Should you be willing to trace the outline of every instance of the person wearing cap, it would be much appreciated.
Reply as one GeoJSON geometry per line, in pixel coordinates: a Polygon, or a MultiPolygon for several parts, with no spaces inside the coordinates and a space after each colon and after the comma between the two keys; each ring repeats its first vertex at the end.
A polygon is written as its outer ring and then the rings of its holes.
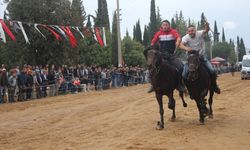
{"type": "MultiPolygon", "coordinates": [[[[201,59],[201,61],[204,65],[209,71],[212,81],[212,85],[214,89],[214,91],[218,94],[220,94],[220,89],[217,84],[216,81],[217,76],[216,72],[211,64],[208,60],[205,55],[205,42],[204,38],[205,36],[208,32],[210,30],[209,23],[208,24],[206,21],[204,30],[201,30],[197,31],[194,25],[190,25],[188,28],[187,33],[182,39],[182,41],[179,47],[187,52],[188,52],[192,50],[198,51],[201,59]]],[[[183,74],[182,75],[184,79],[187,79],[188,73],[188,66],[187,62],[184,66],[183,74]]]]}
{"type": "MultiPolygon", "coordinates": [[[[175,55],[176,48],[178,48],[180,44],[181,38],[177,30],[173,29],[170,26],[170,22],[167,20],[163,20],[165,21],[162,21],[160,29],[158,32],[156,32],[151,42],[151,46],[155,46],[157,44],[158,47],[159,45],[159,50],[164,60],[169,62],[169,63],[175,67],[178,72],[178,88],[176,88],[180,91],[185,91],[185,86],[182,80],[182,76],[181,76],[183,68],[183,64],[182,63],[175,55]]],[[[149,93],[155,90],[153,88],[151,85],[151,87],[148,91],[148,93],[149,93]]]]}

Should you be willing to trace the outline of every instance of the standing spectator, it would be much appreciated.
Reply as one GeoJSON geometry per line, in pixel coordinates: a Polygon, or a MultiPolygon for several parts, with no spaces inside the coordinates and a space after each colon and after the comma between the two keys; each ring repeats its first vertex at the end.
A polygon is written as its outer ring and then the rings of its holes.
{"type": "Polygon", "coordinates": [[[33,71],[33,82],[35,83],[33,83],[35,91],[36,91],[36,97],[37,99],[41,98],[41,94],[40,85],[42,82],[42,80],[39,74],[40,74],[39,71],[39,69],[36,69],[34,73],[33,71]]]}
{"type": "Polygon", "coordinates": [[[26,99],[28,100],[32,99],[32,95],[33,83],[33,71],[29,69],[26,75],[26,85],[25,83],[26,87],[26,99]]]}
{"type": "MultiPolygon", "coordinates": [[[[3,103],[3,87],[0,82],[0,103],[0,104],[3,103]]],[[[0,81],[2,80],[2,69],[0,67],[0,81]]]]}
{"type": "Polygon", "coordinates": [[[9,102],[11,103],[14,102],[15,91],[17,86],[17,73],[15,69],[13,69],[12,71],[11,69],[11,74],[9,78],[8,79],[8,86],[9,84],[8,89],[8,91],[9,95],[8,93],[9,98],[9,102]]]}
{"type": "Polygon", "coordinates": [[[25,86],[26,80],[26,73],[27,69],[25,68],[23,68],[19,75],[17,77],[17,83],[19,91],[18,97],[18,101],[22,101],[26,100],[26,96],[25,92],[26,88],[25,86]]]}
{"type": "Polygon", "coordinates": [[[56,90],[56,85],[55,87],[56,81],[55,83],[56,78],[55,80],[55,74],[54,70],[50,70],[48,76],[47,75],[48,81],[48,82],[50,89],[50,96],[55,96],[56,90]]]}
{"type": "Polygon", "coordinates": [[[232,75],[233,77],[234,75],[235,69],[235,65],[233,64],[231,64],[230,71],[232,75]]]}
{"type": "MultiPolygon", "coordinates": [[[[1,91],[1,95],[2,103],[5,97],[4,96],[9,96],[7,94],[8,90],[7,92],[8,88],[8,81],[7,72],[4,66],[3,64],[2,67],[2,71],[0,79],[0,86],[2,93],[1,91]]],[[[8,101],[8,97],[7,98],[8,101]]]]}
{"type": "Polygon", "coordinates": [[[47,76],[48,72],[46,70],[42,70],[41,78],[42,80],[42,93],[41,91],[42,97],[46,97],[47,95],[47,89],[48,81],[47,76]]]}

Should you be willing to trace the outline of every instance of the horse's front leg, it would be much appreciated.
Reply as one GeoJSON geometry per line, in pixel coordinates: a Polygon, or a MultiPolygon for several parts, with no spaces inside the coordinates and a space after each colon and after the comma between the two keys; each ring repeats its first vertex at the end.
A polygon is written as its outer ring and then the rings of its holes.
{"type": "Polygon", "coordinates": [[[163,98],[162,94],[156,94],[156,98],[159,105],[160,120],[160,121],[157,122],[157,129],[160,130],[164,128],[164,112],[163,105],[162,96],[163,98]]]}
{"type": "Polygon", "coordinates": [[[199,117],[200,119],[199,120],[201,125],[204,125],[204,117],[205,119],[204,111],[202,107],[204,107],[201,105],[203,105],[200,98],[196,98],[195,100],[199,111],[199,117]]]}
{"type": "Polygon", "coordinates": [[[209,115],[208,113],[209,117],[209,118],[213,118],[213,112],[212,108],[213,100],[214,91],[212,90],[210,90],[209,95],[209,115]]]}
{"type": "Polygon", "coordinates": [[[179,92],[179,97],[180,95],[183,105],[183,107],[187,107],[187,104],[184,99],[184,92],[179,92]]]}
{"type": "Polygon", "coordinates": [[[172,110],[172,114],[171,121],[174,121],[176,119],[175,108],[175,100],[173,96],[173,92],[168,95],[169,100],[168,104],[168,108],[172,110]]]}

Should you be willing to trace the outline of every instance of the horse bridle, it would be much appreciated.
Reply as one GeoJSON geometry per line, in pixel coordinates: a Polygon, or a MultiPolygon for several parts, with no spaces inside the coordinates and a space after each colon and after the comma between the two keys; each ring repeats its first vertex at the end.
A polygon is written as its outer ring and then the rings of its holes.
{"type": "MultiPolygon", "coordinates": [[[[190,57],[196,55],[197,55],[197,56],[199,60],[199,61],[196,65],[194,62],[193,64],[195,64],[195,66],[194,71],[190,71],[190,65],[189,67],[190,63],[188,58],[189,73],[192,73],[193,75],[197,75],[199,67],[201,62],[200,62],[200,58],[199,53],[196,52],[198,51],[192,51],[191,54],[190,52],[188,57],[190,57]]],[[[197,76],[196,76],[192,78],[192,82],[193,81],[195,80],[197,76]]]]}
{"type": "Polygon", "coordinates": [[[157,60],[155,64],[151,64],[152,69],[150,69],[149,75],[152,76],[155,71],[156,75],[155,73],[156,76],[160,71],[160,68],[161,62],[158,63],[160,64],[156,63],[159,61],[163,61],[159,59],[163,59],[160,57],[160,52],[157,51],[158,54],[157,57],[158,60],[157,60]]]}

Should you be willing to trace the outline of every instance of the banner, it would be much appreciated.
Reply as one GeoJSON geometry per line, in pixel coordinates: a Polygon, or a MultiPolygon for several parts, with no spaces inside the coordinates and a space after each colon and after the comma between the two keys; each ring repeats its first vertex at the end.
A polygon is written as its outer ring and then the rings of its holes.
{"type": "MultiPolygon", "coordinates": [[[[26,25],[24,29],[23,23],[31,27],[33,26],[35,31],[40,34],[43,38],[47,40],[47,38],[38,27],[41,27],[47,30],[54,36],[57,41],[61,41],[66,40],[70,42],[72,47],[73,48],[77,47],[78,43],[74,35],[72,31],[71,32],[72,28],[75,32],[74,33],[78,33],[80,34],[82,38],[88,37],[93,37],[101,46],[105,46],[107,45],[106,40],[105,28],[103,27],[97,27],[91,28],[75,26],[65,26],[51,25],[47,25],[36,23],[29,23],[18,21],[8,21],[10,26],[13,31],[18,34],[19,32],[17,31],[21,31],[25,40],[27,44],[30,44],[30,41],[26,33],[25,29],[27,30],[30,28],[26,27],[26,25]]],[[[5,23],[4,20],[0,19],[0,40],[5,43],[6,43],[6,39],[5,34],[6,32],[12,40],[16,42],[16,39],[14,35],[5,23]]]]}

